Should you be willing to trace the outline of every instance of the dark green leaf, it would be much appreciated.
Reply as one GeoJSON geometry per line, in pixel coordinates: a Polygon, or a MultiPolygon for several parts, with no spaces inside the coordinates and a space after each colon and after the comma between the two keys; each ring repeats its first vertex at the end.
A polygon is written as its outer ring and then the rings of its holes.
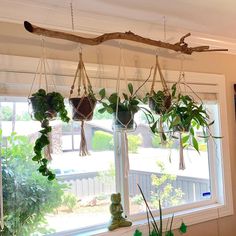
{"type": "Polygon", "coordinates": [[[104,88],[100,90],[99,93],[99,94],[102,100],[105,96],[106,92],[105,93],[105,88],[104,88]]]}
{"type": "Polygon", "coordinates": [[[192,138],[193,146],[195,149],[196,150],[199,152],[199,146],[197,141],[195,137],[193,135],[192,138]]]}
{"type": "Polygon", "coordinates": [[[128,85],[128,89],[131,95],[133,95],[133,86],[130,82],[128,85]]]}

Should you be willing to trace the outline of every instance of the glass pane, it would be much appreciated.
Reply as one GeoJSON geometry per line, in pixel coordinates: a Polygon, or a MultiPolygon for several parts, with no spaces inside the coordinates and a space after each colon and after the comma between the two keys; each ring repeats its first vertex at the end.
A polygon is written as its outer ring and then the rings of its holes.
{"type": "Polygon", "coordinates": [[[142,212],[146,210],[139,190],[137,184],[141,187],[146,199],[153,209],[158,209],[158,200],[161,199],[162,207],[165,208],[203,200],[210,198],[210,182],[209,173],[208,150],[207,144],[203,139],[199,140],[199,145],[200,153],[191,148],[184,150],[184,160],[186,168],[185,170],[179,170],[179,163],[180,159],[179,150],[179,144],[178,139],[170,142],[164,145],[161,144],[161,138],[152,134],[148,126],[143,119],[143,115],[139,112],[135,118],[138,125],[136,131],[128,134],[129,156],[130,167],[129,178],[129,188],[130,210],[130,214],[134,214],[142,212]]]}
{"type": "MultiPolygon", "coordinates": [[[[10,121],[2,121],[1,124],[4,129],[3,136],[7,147],[7,151],[4,155],[5,186],[4,199],[6,222],[6,235],[22,235],[26,236],[38,232],[44,235],[50,232],[68,231],[95,225],[106,223],[110,220],[110,214],[109,210],[110,200],[110,194],[115,192],[115,174],[112,127],[112,120],[108,117],[103,117],[95,112],[94,116],[96,119],[86,123],[86,127],[85,132],[87,140],[87,144],[90,155],[83,157],[79,156],[80,134],[80,122],[73,122],[66,126],[62,124],[59,120],[51,121],[52,129],[51,138],[51,150],[53,159],[50,164],[57,176],[57,180],[50,182],[37,171],[38,165],[32,161],[34,142],[38,136],[38,132],[40,128],[39,122],[28,120],[26,113],[28,110],[28,103],[15,103],[16,112],[17,118],[15,122],[15,131],[22,136],[18,138],[9,138],[12,130],[12,122],[10,121]],[[9,122],[10,126],[5,124],[9,122]]],[[[13,107],[13,102],[6,105],[13,107]]]]}

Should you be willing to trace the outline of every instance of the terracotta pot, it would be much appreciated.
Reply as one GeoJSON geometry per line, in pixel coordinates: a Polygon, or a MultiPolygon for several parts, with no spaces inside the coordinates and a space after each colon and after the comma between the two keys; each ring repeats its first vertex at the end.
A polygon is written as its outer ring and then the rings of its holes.
{"type": "Polygon", "coordinates": [[[72,119],[75,121],[80,121],[85,120],[87,121],[92,120],[93,116],[93,112],[96,105],[96,100],[91,97],[83,97],[79,98],[70,98],[69,101],[72,106],[73,110],[72,119]]]}
{"type": "MultiPolygon", "coordinates": [[[[50,95],[46,95],[44,98],[44,103],[47,104],[47,108],[45,113],[48,119],[52,119],[56,118],[57,114],[57,112],[53,109],[52,102],[52,98],[54,98],[50,95]]],[[[33,111],[33,115],[34,114],[39,111],[38,105],[36,99],[36,97],[30,97],[29,99],[31,103],[33,111]]]]}

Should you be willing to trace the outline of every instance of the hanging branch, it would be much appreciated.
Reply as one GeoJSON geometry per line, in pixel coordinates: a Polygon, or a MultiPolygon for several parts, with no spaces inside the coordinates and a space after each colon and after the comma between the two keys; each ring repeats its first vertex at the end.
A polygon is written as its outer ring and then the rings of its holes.
{"type": "Polygon", "coordinates": [[[43,28],[33,25],[29,22],[25,20],[24,25],[25,29],[30,32],[35,34],[42,35],[49,37],[63,39],[79,43],[90,45],[98,45],[106,41],[116,39],[120,39],[133,41],[145,44],[168,49],[172,50],[186,54],[191,54],[194,52],[198,52],[221,51],[228,51],[228,49],[210,49],[209,46],[188,47],[188,44],[184,40],[192,34],[188,33],[182,37],[178,43],[172,44],[147,38],[142,37],[137,35],[130,31],[123,33],[120,32],[106,33],[100,36],[93,38],[87,38],[76,35],[71,34],[43,28]]]}

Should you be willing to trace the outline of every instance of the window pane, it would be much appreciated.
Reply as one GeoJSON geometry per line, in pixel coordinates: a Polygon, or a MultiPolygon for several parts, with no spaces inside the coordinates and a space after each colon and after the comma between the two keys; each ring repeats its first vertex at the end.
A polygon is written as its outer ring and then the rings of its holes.
{"type": "Polygon", "coordinates": [[[191,148],[184,150],[184,160],[186,168],[185,170],[179,170],[179,145],[178,140],[171,141],[165,145],[161,145],[161,140],[159,136],[154,136],[150,131],[148,126],[143,119],[143,115],[139,112],[135,118],[138,125],[136,130],[128,135],[129,155],[130,168],[129,177],[129,188],[130,210],[130,214],[134,214],[146,211],[139,189],[138,190],[137,184],[139,184],[147,200],[152,208],[157,210],[158,206],[158,200],[161,199],[163,209],[164,208],[205,200],[210,198],[210,183],[209,172],[208,149],[207,144],[204,140],[200,139],[199,140],[200,155],[198,152],[191,148]]]}
{"type": "MultiPolygon", "coordinates": [[[[112,122],[111,117],[103,117],[95,111],[94,117],[93,121],[86,122],[85,127],[88,148],[91,155],[83,157],[79,156],[80,132],[80,122],[74,122],[64,125],[59,120],[51,121],[52,128],[51,139],[51,150],[53,159],[50,165],[57,176],[57,180],[50,182],[37,171],[38,165],[31,161],[33,153],[33,144],[38,135],[40,128],[39,122],[29,120],[25,112],[28,112],[28,103],[15,103],[16,112],[15,131],[19,134],[23,136],[23,141],[15,139],[14,143],[8,141],[8,149],[11,160],[7,162],[5,174],[14,167],[18,169],[13,171],[20,174],[14,175],[4,184],[8,184],[9,188],[5,188],[4,196],[9,196],[14,195],[18,206],[14,208],[12,204],[13,197],[4,197],[5,205],[5,215],[9,221],[8,221],[11,232],[18,232],[18,235],[29,235],[34,232],[40,232],[44,235],[48,232],[57,232],[77,229],[100,224],[107,223],[110,218],[109,206],[110,204],[110,194],[115,192],[115,185],[114,146],[112,130],[111,126],[112,122]],[[21,217],[17,218],[18,214],[24,211],[26,218],[35,215],[40,216],[28,221],[24,224],[21,217]],[[9,219],[14,214],[14,220],[9,219]],[[17,155],[20,148],[21,155],[17,155]],[[12,178],[12,184],[8,183],[12,178]]],[[[1,121],[4,130],[3,135],[5,140],[9,137],[14,121],[1,121]]],[[[13,102],[6,105],[11,106],[11,113],[13,106],[13,102]]]]}

